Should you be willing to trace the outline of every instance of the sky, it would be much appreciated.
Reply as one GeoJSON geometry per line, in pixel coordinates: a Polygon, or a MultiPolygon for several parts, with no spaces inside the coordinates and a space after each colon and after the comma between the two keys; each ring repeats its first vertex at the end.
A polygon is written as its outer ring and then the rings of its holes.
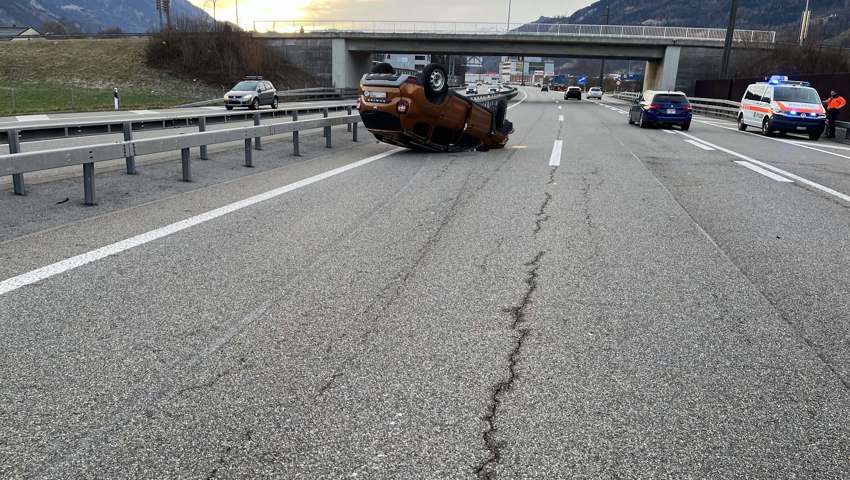
{"type": "MultiPolygon", "coordinates": [[[[295,21],[320,20],[358,20],[363,21],[384,20],[446,21],[495,22],[507,22],[509,0],[420,0],[416,1],[402,0],[238,0],[240,26],[251,28],[254,21],[272,20],[295,21]]],[[[511,0],[511,23],[535,20],[541,16],[566,15],[590,4],[593,0],[511,0]]],[[[190,0],[193,4],[206,9],[211,15],[215,4],[215,14],[218,19],[236,22],[236,0],[190,0]]]]}

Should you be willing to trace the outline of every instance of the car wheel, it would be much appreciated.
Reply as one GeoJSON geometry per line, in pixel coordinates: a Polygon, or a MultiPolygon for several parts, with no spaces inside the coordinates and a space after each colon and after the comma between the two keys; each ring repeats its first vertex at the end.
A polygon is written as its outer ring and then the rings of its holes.
{"type": "Polygon", "coordinates": [[[815,141],[819,140],[822,134],[822,131],[817,131],[813,132],[809,132],[808,136],[810,140],[815,141]]]}
{"type": "Polygon", "coordinates": [[[279,99],[276,97],[274,97],[273,102],[272,100],[271,108],[276,110],[279,106],[279,99]]]}
{"type": "Polygon", "coordinates": [[[747,127],[742,114],[738,116],[738,130],[742,131],[746,131],[747,127]]]}
{"type": "Polygon", "coordinates": [[[497,103],[496,110],[494,116],[495,127],[497,130],[502,129],[505,123],[506,116],[507,112],[507,100],[501,100],[497,103]]]}
{"type": "Polygon", "coordinates": [[[373,66],[370,73],[377,74],[394,74],[395,72],[394,68],[391,64],[384,62],[377,64],[373,66]]]}
{"type": "Polygon", "coordinates": [[[258,98],[255,98],[252,102],[250,108],[252,110],[258,110],[260,106],[260,102],[258,98]]]}
{"type": "Polygon", "coordinates": [[[763,120],[762,125],[762,134],[765,136],[771,136],[772,134],[770,127],[769,120],[766,116],[763,120]]]}
{"type": "Polygon", "coordinates": [[[226,110],[231,111],[229,110],[233,110],[233,106],[228,106],[230,105],[226,106],[225,105],[226,110]]]}
{"type": "Polygon", "coordinates": [[[680,128],[684,131],[688,131],[690,127],[690,122],[688,122],[683,124],[682,124],[680,128]]]}
{"type": "Polygon", "coordinates": [[[640,128],[648,128],[649,124],[648,123],[645,119],[644,114],[645,113],[641,112],[639,117],[638,124],[640,128]]]}
{"type": "Polygon", "coordinates": [[[433,102],[438,102],[448,91],[448,77],[445,68],[438,64],[429,64],[424,70],[422,75],[426,96],[433,102]]]}

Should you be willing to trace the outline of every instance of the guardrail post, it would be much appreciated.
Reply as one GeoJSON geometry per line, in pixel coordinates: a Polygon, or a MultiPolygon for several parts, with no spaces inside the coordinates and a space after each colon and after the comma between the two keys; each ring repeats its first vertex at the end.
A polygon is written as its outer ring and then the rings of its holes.
{"type": "Polygon", "coordinates": [[[244,152],[245,150],[244,166],[249,168],[253,168],[252,159],[252,142],[250,138],[246,138],[244,141],[244,152]]]}
{"type": "Polygon", "coordinates": [[[354,122],[352,125],[353,138],[353,142],[358,142],[358,122],[354,122]]]}
{"type": "MultiPolygon", "coordinates": [[[[256,137],[254,138],[255,148],[257,150],[262,150],[261,137],[256,137]]],[[[255,126],[259,126],[261,124],[260,119],[260,111],[259,113],[258,111],[254,113],[254,124],[255,126]]]]}
{"type": "Polygon", "coordinates": [[[92,206],[96,205],[95,190],[94,163],[83,163],[84,204],[88,206],[92,206]]]}
{"type": "MultiPolygon", "coordinates": [[[[124,141],[133,141],[132,123],[130,122],[123,122],[123,135],[124,141]]],[[[135,157],[132,155],[126,157],[126,173],[130,175],[136,174],[135,161],[135,157]]]]}
{"type": "MultiPolygon", "coordinates": [[[[199,132],[206,132],[206,117],[204,116],[199,117],[198,126],[199,132]]],[[[208,160],[208,149],[206,145],[200,145],[200,160],[208,160]]]]}
{"type": "MultiPolygon", "coordinates": [[[[8,142],[10,154],[20,153],[20,142],[18,130],[15,129],[7,131],[8,142]]],[[[20,174],[13,174],[13,191],[15,195],[26,195],[26,192],[23,174],[19,173],[20,174]]]]}
{"type": "MultiPolygon", "coordinates": [[[[300,138],[299,139],[300,134],[297,130],[293,132],[293,156],[300,156],[300,146],[299,142],[300,138]]],[[[292,122],[298,121],[298,112],[293,110],[292,115],[292,122]]]]}
{"type": "MultiPolygon", "coordinates": [[[[322,111],[324,119],[329,117],[329,112],[328,108],[323,108],[322,111]]],[[[328,127],[324,127],[324,129],[323,136],[328,137],[330,128],[328,127]]]]}
{"type": "Polygon", "coordinates": [[[190,148],[182,148],[181,151],[182,175],[182,182],[192,182],[191,173],[190,148]]]}
{"type": "MultiPolygon", "coordinates": [[[[346,109],[347,115],[350,116],[352,115],[352,107],[350,106],[349,105],[346,109]]],[[[350,122],[347,127],[347,131],[350,132],[352,132],[352,125],[350,122]]]]}

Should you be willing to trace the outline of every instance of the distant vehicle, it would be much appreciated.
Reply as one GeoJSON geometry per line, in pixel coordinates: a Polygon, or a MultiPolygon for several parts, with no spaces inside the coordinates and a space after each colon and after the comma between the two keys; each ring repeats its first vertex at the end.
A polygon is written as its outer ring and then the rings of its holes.
{"type": "Polygon", "coordinates": [[[456,152],[474,149],[482,151],[504,147],[513,131],[513,124],[506,119],[507,100],[499,100],[492,110],[448,88],[448,76],[444,67],[437,64],[430,64],[420,73],[415,75],[396,73],[393,67],[385,62],[375,66],[361,81],[358,108],[363,124],[379,141],[420,151],[437,152],[456,152]]]}
{"type": "Polygon", "coordinates": [[[258,109],[263,105],[270,105],[272,109],[277,109],[279,102],[277,91],[271,82],[265,80],[261,77],[257,76],[250,76],[245,78],[230,90],[224,97],[225,106],[227,110],[231,110],[235,107],[247,107],[254,110],[258,109]]]}
{"type": "Polygon", "coordinates": [[[571,86],[566,89],[564,95],[564,99],[569,100],[570,98],[574,98],[578,100],[582,100],[582,91],[580,87],[576,86],[571,86]]]}
{"type": "Polygon", "coordinates": [[[473,95],[478,93],[478,91],[477,87],[473,85],[469,85],[466,90],[466,94],[473,94],[473,95]]]}
{"type": "Polygon", "coordinates": [[[587,98],[588,100],[593,99],[601,100],[603,96],[603,90],[599,87],[592,87],[588,90],[587,94],[587,98]]]}
{"type": "Polygon", "coordinates": [[[687,97],[683,92],[675,91],[648,91],[644,92],[631,108],[629,114],[629,124],[637,124],[642,128],[660,125],[670,126],[677,125],[683,130],[689,130],[692,118],[692,108],[687,97]]]}
{"type": "Polygon", "coordinates": [[[549,92],[549,86],[547,85],[543,85],[541,88],[541,92],[549,92]]]}
{"type": "Polygon", "coordinates": [[[491,85],[488,90],[489,93],[498,93],[499,91],[499,86],[497,85],[491,85]]]}
{"type": "Polygon", "coordinates": [[[763,135],[768,136],[775,132],[790,132],[807,134],[811,140],[818,140],[824,131],[826,114],[817,91],[806,82],[789,81],[786,77],[773,76],[768,82],[762,82],[749,85],[740,104],[738,116],[738,129],[744,132],[749,125],[760,129],[763,135]]]}

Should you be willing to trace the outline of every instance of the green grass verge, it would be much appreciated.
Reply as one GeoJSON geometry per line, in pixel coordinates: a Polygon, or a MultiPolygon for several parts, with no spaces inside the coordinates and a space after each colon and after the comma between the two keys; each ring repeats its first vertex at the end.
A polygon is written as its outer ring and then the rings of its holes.
{"type": "MultiPolygon", "coordinates": [[[[114,109],[112,89],[95,89],[57,85],[19,85],[12,88],[5,87],[0,90],[0,115],[46,112],[63,112],[105,110],[114,109]]],[[[208,96],[166,95],[146,91],[132,90],[120,90],[121,109],[142,108],[163,108],[208,99],[208,96]]]]}

